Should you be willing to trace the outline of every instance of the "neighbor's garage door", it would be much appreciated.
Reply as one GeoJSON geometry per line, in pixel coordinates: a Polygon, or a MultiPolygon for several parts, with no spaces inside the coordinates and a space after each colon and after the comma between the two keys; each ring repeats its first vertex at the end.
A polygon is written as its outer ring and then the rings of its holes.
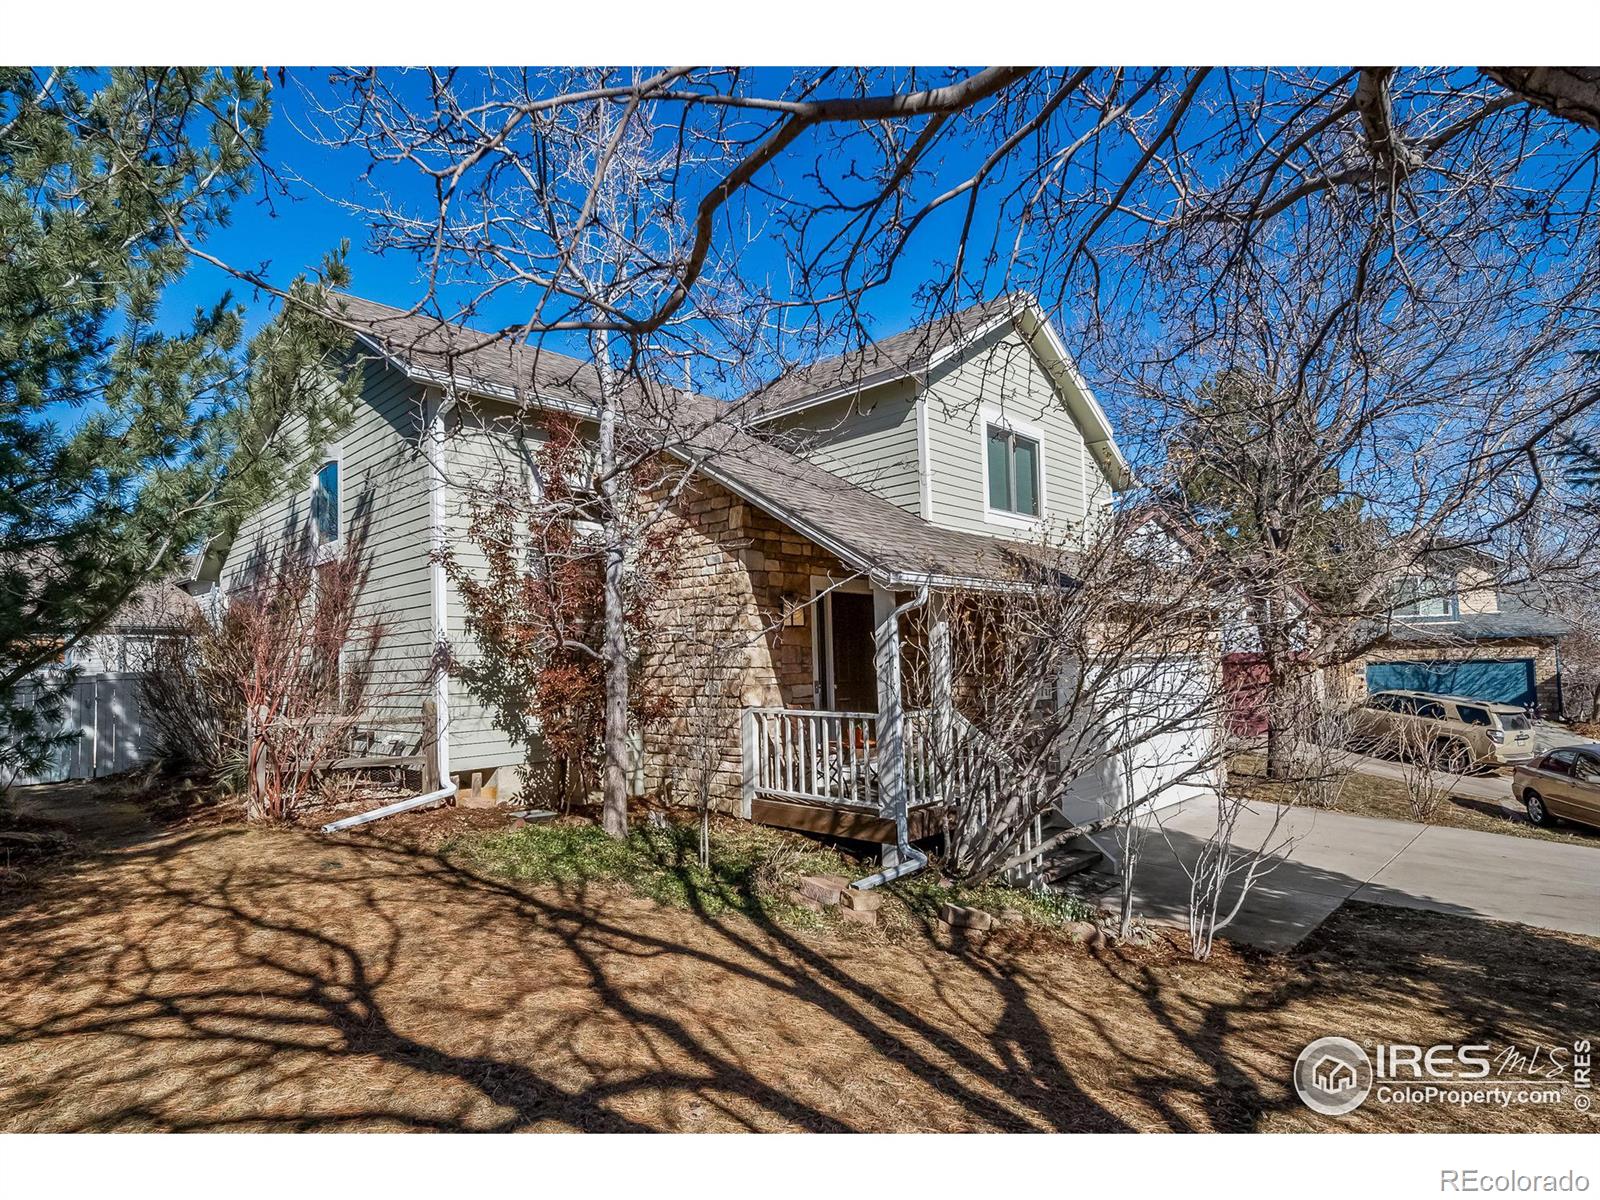
{"type": "Polygon", "coordinates": [[[1530,659],[1474,659],[1448,662],[1392,662],[1370,663],[1366,669],[1366,684],[1369,692],[1385,690],[1415,690],[1525,706],[1535,703],[1534,662],[1530,659]]]}

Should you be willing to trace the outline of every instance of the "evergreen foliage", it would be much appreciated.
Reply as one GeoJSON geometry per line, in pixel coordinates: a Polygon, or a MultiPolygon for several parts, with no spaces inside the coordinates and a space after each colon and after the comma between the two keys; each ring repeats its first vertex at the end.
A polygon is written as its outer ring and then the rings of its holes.
{"type": "Polygon", "coordinates": [[[176,324],[163,302],[202,246],[252,185],[270,114],[269,82],[258,70],[185,68],[45,71],[0,67],[0,699],[0,768],[38,761],[49,720],[10,704],[13,689],[103,626],[140,585],[170,576],[190,554],[307,468],[307,453],[349,417],[355,385],[332,368],[345,345],[340,327],[316,315],[332,302],[327,289],[344,283],[342,252],[329,257],[315,277],[298,279],[277,319],[247,340],[244,308],[225,292],[176,324]]]}

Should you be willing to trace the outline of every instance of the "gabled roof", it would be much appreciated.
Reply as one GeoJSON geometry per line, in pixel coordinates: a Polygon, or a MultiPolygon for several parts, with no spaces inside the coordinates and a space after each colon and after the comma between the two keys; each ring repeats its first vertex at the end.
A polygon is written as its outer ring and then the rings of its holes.
{"type": "Polygon", "coordinates": [[[697,471],[807,537],[851,567],[889,587],[944,586],[985,587],[1010,583],[1030,556],[1024,544],[939,527],[830,472],[741,430],[713,428],[678,455],[696,464],[697,471]]]}
{"type": "Polygon", "coordinates": [[[773,420],[888,383],[923,377],[931,370],[995,330],[1011,324],[1021,332],[1050,375],[1066,407],[1081,428],[1086,446],[1119,491],[1132,485],[1132,470],[1117,445],[1108,419],[1041,306],[1031,295],[1019,292],[981,303],[860,348],[789,372],[744,398],[761,420],[773,420]]]}
{"type": "Polygon", "coordinates": [[[810,407],[836,397],[904,378],[926,369],[943,349],[972,341],[992,328],[997,319],[1008,319],[1020,301],[1008,295],[946,315],[863,347],[789,371],[751,393],[748,401],[764,420],[810,407]]]}
{"type": "MultiPolygon", "coordinates": [[[[732,411],[730,404],[685,392],[672,392],[657,398],[670,404],[681,426],[672,430],[679,443],[671,452],[711,479],[836,555],[844,564],[894,588],[933,583],[987,587],[1010,581],[1027,549],[1019,543],[934,526],[873,493],[718,418],[732,411]]],[[[599,377],[592,364],[551,351],[514,350],[475,331],[354,297],[342,297],[346,316],[364,342],[414,381],[534,407],[581,413],[592,410],[599,397],[599,377]]]]}
{"type": "Polygon", "coordinates": [[[600,377],[593,363],[553,351],[512,343],[421,312],[411,312],[350,295],[340,295],[339,302],[350,326],[361,340],[412,379],[451,390],[480,391],[508,398],[540,396],[544,401],[565,400],[589,407],[600,400],[600,377]]]}

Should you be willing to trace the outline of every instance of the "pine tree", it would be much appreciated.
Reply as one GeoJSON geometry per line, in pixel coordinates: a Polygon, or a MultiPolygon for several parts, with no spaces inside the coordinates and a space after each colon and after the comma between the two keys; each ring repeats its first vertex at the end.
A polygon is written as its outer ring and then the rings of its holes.
{"type": "Polygon", "coordinates": [[[175,331],[160,324],[163,299],[191,264],[190,250],[227,222],[231,206],[250,188],[270,115],[270,85],[260,71],[187,68],[41,71],[0,67],[0,768],[38,761],[44,715],[10,703],[15,686],[101,627],[137,588],[172,574],[187,555],[306,468],[306,451],[348,416],[354,386],[329,369],[344,347],[340,329],[317,315],[344,279],[342,253],[331,256],[315,278],[298,280],[278,318],[247,343],[243,308],[224,292],[175,331]]]}
{"type": "Polygon", "coordinates": [[[1591,510],[1600,509],[1600,443],[1591,440],[1569,439],[1565,443],[1562,455],[1566,462],[1568,478],[1585,495],[1584,506],[1591,510]]]}

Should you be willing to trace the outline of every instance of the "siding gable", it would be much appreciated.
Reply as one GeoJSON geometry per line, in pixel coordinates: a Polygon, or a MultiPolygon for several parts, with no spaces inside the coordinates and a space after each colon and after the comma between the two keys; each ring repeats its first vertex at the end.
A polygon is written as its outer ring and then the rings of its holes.
{"type": "Polygon", "coordinates": [[[1112,482],[1085,443],[1084,434],[1031,341],[1014,324],[1005,324],[934,367],[922,383],[909,379],[888,383],[778,419],[770,436],[781,446],[939,526],[991,536],[1026,538],[1038,529],[1038,523],[989,511],[986,503],[984,445],[988,420],[996,418],[1015,423],[1018,432],[1041,442],[1042,523],[1056,532],[1078,527],[1111,504],[1112,482]]]}
{"type": "Polygon", "coordinates": [[[984,488],[984,444],[988,419],[1013,420],[1021,433],[1039,436],[1042,454],[1042,520],[1056,529],[1081,525],[1087,513],[1109,503],[1110,484],[1084,445],[1084,436],[1033,348],[1015,328],[1006,325],[940,365],[930,374],[923,397],[930,476],[931,521],[935,524],[976,533],[1015,537],[1027,534],[1020,521],[989,513],[984,488]]]}

